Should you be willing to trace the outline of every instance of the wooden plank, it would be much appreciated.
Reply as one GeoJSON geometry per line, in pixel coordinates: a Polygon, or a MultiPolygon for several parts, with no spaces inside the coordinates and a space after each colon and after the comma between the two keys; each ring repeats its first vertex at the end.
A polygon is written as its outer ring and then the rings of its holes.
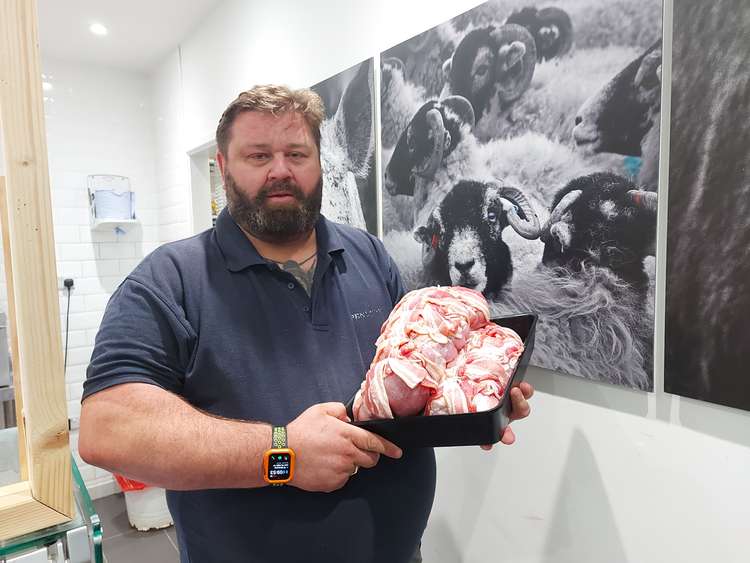
{"type": "Polygon", "coordinates": [[[0,4],[0,126],[3,132],[9,214],[10,243],[24,413],[29,480],[33,497],[54,510],[71,517],[74,512],[71,464],[68,436],[67,415],[53,231],[37,27],[37,8],[35,0],[3,0],[0,4]]]}
{"type": "Polygon", "coordinates": [[[3,487],[0,491],[0,541],[8,540],[44,528],[63,523],[71,518],[51,509],[33,498],[28,480],[3,487]]]}
{"type": "Polygon", "coordinates": [[[23,418],[23,402],[21,390],[21,372],[16,325],[14,295],[12,273],[12,262],[10,250],[10,244],[9,221],[6,190],[4,177],[0,177],[0,226],[3,245],[3,254],[6,283],[6,289],[8,304],[8,314],[7,318],[9,334],[11,360],[15,393],[15,406],[17,425],[20,474],[20,481],[28,481],[28,473],[26,449],[25,426],[23,418]]]}

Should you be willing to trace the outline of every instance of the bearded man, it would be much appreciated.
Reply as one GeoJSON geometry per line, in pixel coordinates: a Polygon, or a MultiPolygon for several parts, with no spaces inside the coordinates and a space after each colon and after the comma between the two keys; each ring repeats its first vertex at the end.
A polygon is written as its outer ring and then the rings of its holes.
{"type": "MultiPolygon", "coordinates": [[[[215,227],[193,237],[162,246],[142,261],[111,297],[99,332],[84,386],[79,451],[87,462],[166,489],[169,508],[174,517],[182,562],[291,562],[404,563],[421,560],[418,547],[431,509],[435,487],[435,460],[432,448],[403,451],[385,439],[350,424],[343,403],[355,394],[373,357],[380,327],[404,292],[397,268],[378,239],[359,229],[330,222],[320,215],[322,189],[319,128],[324,116],[321,100],[313,91],[261,85],[239,95],[222,114],[216,133],[217,159],[225,184],[228,204],[217,219],[215,227]]],[[[529,385],[512,393],[515,418],[528,414],[529,385]]],[[[510,429],[502,441],[513,442],[510,429]]]]}

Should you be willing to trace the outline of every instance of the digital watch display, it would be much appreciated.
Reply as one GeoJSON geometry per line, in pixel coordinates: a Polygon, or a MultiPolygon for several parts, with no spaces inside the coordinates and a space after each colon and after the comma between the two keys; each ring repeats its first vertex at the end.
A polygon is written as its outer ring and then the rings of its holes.
{"type": "Polygon", "coordinates": [[[269,481],[287,481],[291,476],[291,454],[283,450],[277,450],[270,454],[267,473],[268,475],[269,481]]]}
{"type": "Polygon", "coordinates": [[[295,455],[293,450],[287,447],[286,427],[273,427],[273,433],[272,448],[266,451],[263,458],[263,476],[265,481],[272,485],[282,485],[289,482],[293,477],[294,473],[295,455]]]}

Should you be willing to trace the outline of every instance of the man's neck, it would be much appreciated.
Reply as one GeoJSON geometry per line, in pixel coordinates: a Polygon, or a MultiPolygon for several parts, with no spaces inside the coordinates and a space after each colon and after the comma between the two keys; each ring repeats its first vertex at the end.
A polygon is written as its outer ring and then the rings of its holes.
{"type": "Polygon", "coordinates": [[[281,263],[289,261],[301,262],[316,252],[317,247],[316,240],[316,232],[314,228],[311,232],[291,240],[282,242],[272,242],[260,239],[247,232],[242,230],[261,256],[269,260],[281,263]]]}

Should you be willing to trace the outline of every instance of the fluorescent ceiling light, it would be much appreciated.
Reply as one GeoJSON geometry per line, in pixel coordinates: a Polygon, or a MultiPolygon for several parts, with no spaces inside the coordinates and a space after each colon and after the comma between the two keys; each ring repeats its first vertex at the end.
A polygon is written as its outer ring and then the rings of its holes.
{"type": "Polygon", "coordinates": [[[99,23],[92,23],[89,28],[91,32],[92,33],[99,36],[104,36],[108,34],[108,32],[107,28],[103,25],[99,23]]]}

